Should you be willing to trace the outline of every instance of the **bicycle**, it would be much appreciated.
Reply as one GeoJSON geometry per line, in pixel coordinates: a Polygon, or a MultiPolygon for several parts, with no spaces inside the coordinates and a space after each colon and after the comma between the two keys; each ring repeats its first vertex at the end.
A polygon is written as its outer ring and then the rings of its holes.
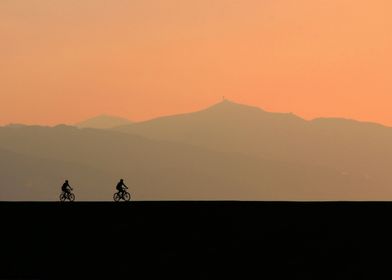
{"type": "Polygon", "coordinates": [[[73,202],[75,199],[75,195],[71,192],[62,192],[60,196],[60,200],[61,202],[65,202],[67,200],[71,202],[73,202]]]}
{"type": "Polygon", "coordinates": [[[116,193],[115,193],[113,197],[113,198],[115,202],[119,202],[121,200],[126,201],[130,201],[131,197],[130,193],[129,193],[126,191],[120,192],[120,191],[116,193]]]}

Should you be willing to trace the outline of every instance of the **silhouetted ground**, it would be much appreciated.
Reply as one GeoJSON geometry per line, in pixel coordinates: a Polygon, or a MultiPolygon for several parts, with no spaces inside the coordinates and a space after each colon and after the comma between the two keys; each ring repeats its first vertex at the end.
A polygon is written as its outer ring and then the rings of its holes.
{"type": "Polygon", "coordinates": [[[376,279],[386,273],[392,276],[392,231],[390,216],[392,212],[392,203],[296,203],[274,202],[143,202],[115,203],[9,203],[0,203],[1,223],[0,278],[70,279],[78,277],[104,276],[113,278],[146,279],[156,279],[166,277],[173,279],[223,279],[227,278],[248,279],[338,279],[376,279]]]}

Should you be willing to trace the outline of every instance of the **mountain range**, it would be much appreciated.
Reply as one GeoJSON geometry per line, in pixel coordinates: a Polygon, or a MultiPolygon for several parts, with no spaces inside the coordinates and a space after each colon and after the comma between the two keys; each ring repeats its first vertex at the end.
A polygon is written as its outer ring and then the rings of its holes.
{"type": "Polygon", "coordinates": [[[76,127],[83,128],[109,129],[112,128],[119,126],[128,125],[132,123],[130,120],[124,118],[106,115],[100,115],[81,122],[75,124],[76,127]]]}
{"type": "Polygon", "coordinates": [[[55,127],[27,126],[20,125],[0,127],[0,200],[57,200],[59,190],[63,180],[68,179],[74,187],[78,200],[111,200],[117,180],[123,178],[130,188],[133,198],[139,200],[356,200],[386,200],[392,198],[392,192],[388,190],[392,180],[388,167],[392,164],[392,129],[378,124],[358,122],[353,120],[325,118],[308,121],[290,113],[271,113],[258,108],[244,105],[226,100],[201,111],[186,114],[163,117],[143,122],[104,126],[95,124],[93,128],[60,125],[55,127]]]}

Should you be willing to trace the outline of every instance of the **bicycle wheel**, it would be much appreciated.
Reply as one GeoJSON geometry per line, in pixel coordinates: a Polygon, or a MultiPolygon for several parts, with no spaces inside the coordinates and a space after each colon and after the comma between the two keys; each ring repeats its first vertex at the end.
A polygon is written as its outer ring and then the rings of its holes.
{"type": "Polygon", "coordinates": [[[60,201],[63,202],[66,200],[66,197],[64,193],[63,193],[61,194],[60,195],[60,201]]]}
{"type": "Polygon", "coordinates": [[[131,197],[130,193],[126,192],[125,192],[123,196],[124,201],[130,201],[131,197]]]}
{"type": "Polygon", "coordinates": [[[121,198],[119,194],[120,193],[115,193],[113,196],[113,198],[115,202],[119,202],[121,198]]]}
{"type": "Polygon", "coordinates": [[[72,202],[75,200],[75,195],[72,193],[71,192],[68,196],[68,200],[72,202]]]}

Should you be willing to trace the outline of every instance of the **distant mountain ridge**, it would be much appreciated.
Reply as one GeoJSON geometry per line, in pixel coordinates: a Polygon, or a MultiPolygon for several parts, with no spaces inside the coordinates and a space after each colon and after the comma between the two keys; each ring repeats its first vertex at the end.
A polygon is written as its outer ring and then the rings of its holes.
{"type": "Polygon", "coordinates": [[[63,179],[67,178],[79,186],[79,199],[110,200],[116,180],[123,177],[130,184],[135,199],[144,200],[199,200],[381,200],[392,199],[390,188],[392,177],[390,170],[392,163],[392,128],[374,124],[341,119],[317,119],[308,121],[290,113],[271,113],[258,108],[239,104],[225,100],[206,109],[191,113],[164,117],[107,129],[78,128],[64,125],[54,127],[28,126],[21,125],[0,127],[0,163],[3,168],[0,178],[1,199],[19,199],[21,192],[30,194],[31,199],[57,199],[52,188],[57,192],[63,179]],[[44,176],[47,169],[47,180],[39,179],[44,176]]]}
{"type": "Polygon", "coordinates": [[[115,128],[115,130],[127,133],[139,135],[151,139],[184,143],[217,151],[238,153],[273,160],[323,166],[340,170],[343,174],[353,174],[366,180],[372,180],[376,183],[385,186],[392,183],[392,177],[389,170],[392,165],[392,128],[377,124],[337,118],[320,118],[308,121],[290,113],[271,113],[255,107],[239,104],[225,100],[204,110],[192,113],[159,118],[148,121],[115,128]]]}
{"type": "Polygon", "coordinates": [[[106,115],[103,114],[75,124],[76,127],[83,128],[108,129],[124,125],[128,125],[133,123],[129,120],[124,118],[106,115]]]}

